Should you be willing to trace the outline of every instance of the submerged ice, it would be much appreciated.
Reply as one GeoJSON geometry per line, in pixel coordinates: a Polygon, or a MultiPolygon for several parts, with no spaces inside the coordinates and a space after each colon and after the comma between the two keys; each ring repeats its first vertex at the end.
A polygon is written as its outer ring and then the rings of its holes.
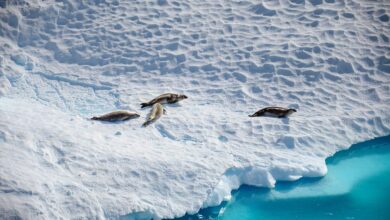
{"type": "Polygon", "coordinates": [[[173,218],[196,212],[201,208],[218,204],[229,197],[231,191],[243,184],[271,187],[279,180],[296,180],[302,178],[326,175],[325,158],[357,142],[389,134],[390,116],[388,109],[390,104],[389,5],[382,2],[344,1],[227,1],[222,3],[205,1],[92,1],[88,4],[72,0],[63,2],[34,0],[0,5],[0,164],[0,217],[20,217],[24,219],[90,218],[113,219],[125,216],[132,218],[173,218]],[[178,104],[166,106],[167,115],[145,129],[140,126],[149,110],[140,109],[139,104],[166,92],[184,93],[189,97],[178,104]],[[111,124],[91,121],[87,118],[120,109],[140,112],[141,118],[126,122],[111,124]],[[265,106],[279,106],[298,109],[289,119],[267,118],[249,118],[248,115],[265,106]]]}

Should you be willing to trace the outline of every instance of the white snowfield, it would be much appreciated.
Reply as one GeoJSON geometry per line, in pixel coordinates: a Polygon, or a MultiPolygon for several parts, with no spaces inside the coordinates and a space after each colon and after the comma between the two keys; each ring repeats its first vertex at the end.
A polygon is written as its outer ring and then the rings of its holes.
{"type": "Polygon", "coordinates": [[[236,1],[184,0],[129,1],[103,0],[87,1],[69,0],[63,1],[11,0],[0,3],[0,219],[120,219],[173,218],[196,212],[201,208],[216,205],[229,198],[231,191],[243,184],[272,187],[280,180],[294,180],[304,177],[324,176],[327,171],[325,159],[338,151],[358,142],[390,134],[390,3],[386,1],[340,0],[304,0],[236,1]],[[140,104],[166,92],[183,93],[190,98],[173,105],[164,105],[168,113],[147,128],[141,127],[150,108],[140,109],[140,104]],[[120,123],[104,123],[87,119],[117,109],[135,111],[141,114],[140,118],[120,123]],[[251,118],[247,116],[266,106],[296,107],[297,111],[289,119],[267,118],[251,118]]]}

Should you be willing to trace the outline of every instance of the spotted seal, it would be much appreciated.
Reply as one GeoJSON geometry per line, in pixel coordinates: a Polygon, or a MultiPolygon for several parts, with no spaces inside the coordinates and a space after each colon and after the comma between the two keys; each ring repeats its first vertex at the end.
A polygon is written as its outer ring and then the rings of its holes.
{"type": "Polygon", "coordinates": [[[272,117],[280,117],[278,118],[286,117],[290,116],[292,113],[296,112],[296,109],[287,108],[277,107],[268,107],[261,109],[254,113],[254,114],[248,116],[251,117],[269,116],[272,117]]]}
{"type": "Polygon", "coordinates": [[[159,103],[163,104],[168,103],[170,104],[175,103],[184,99],[185,99],[189,98],[187,96],[183,94],[165,93],[155,98],[148,102],[142,103],[141,104],[141,108],[154,105],[155,103],[159,103]]]}
{"type": "Polygon", "coordinates": [[[99,116],[92,117],[91,120],[96,120],[113,122],[118,121],[123,121],[140,117],[140,115],[136,113],[132,112],[125,111],[123,110],[118,110],[120,111],[115,111],[99,116]]]}
{"type": "Polygon", "coordinates": [[[146,121],[143,125],[145,127],[152,123],[161,117],[162,115],[166,113],[166,111],[160,103],[156,103],[153,105],[147,120],[146,121]]]}

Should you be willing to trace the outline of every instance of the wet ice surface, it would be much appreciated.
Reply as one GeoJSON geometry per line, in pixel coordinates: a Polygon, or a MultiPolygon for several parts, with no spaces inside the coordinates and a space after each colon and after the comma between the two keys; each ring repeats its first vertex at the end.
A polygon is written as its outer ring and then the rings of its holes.
{"type": "Polygon", "coordinates": [[[328,174],[322,178],[307,178],[294,182],[279,182],[274,189],[257,188],[245,186],[234,192],[232,200],[218,207],[208,208],[195,215],[182,217],[182,219],[192,220],[199,219],[221,219],[225,220],[232,219],[266,219],[270,220],[279,219],[389,219],[390,213],[388,206],[390,195],[388,188],[390,181],[390,136],[354,145],[349,149],[338,153],[327,160],[328,174]]]}
{"type": "Polygon", "coordinates": [[[230,196],[230,191],[244,184],[273,187],[277,180],[295,180],[303,177],[323,176],[326,172],[325,158],[355,143],[389,134],[390,120],[389,106],[390,102],[389,12],[390,6],[387,2],[339,1],[230,1],[222,2],[196,1],[93,1],[89,4],[72,1],[36,1],[0,4],[0,150],[0,212],[3,217],[18,216],[26,219],[81,218],[116,218],[120,216],[170,218],[182,216],[186,213],[195,213],[202,207],[217,205],[230,196]],[[149,109],[141,110],[139,104],[165,92],[185,93],[189,99],[167,107],[167,114],[146,129],[140,127],[149,109]],[[138,111],[142,117],[128,122],[110,124],[90,121],[85,118],[118,109],[138,111]],[[249,118],[248,115],[265,106],[295,107],[298,111],[288,119],[266,118],[249,118]]]}

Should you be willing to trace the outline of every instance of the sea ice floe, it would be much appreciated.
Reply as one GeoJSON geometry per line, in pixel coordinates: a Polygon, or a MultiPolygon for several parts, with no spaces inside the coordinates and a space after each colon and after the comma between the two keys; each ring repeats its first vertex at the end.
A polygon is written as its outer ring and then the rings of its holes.
{"type": "Polygon", "coordinates": [[[390,7],[386,2],[370,2],[357,0],[335,1],[227,1],[223,2],[203,1],[91,1],[87,3],[72,0],[61,2],[32,0],[28,1],[7,1],[0,6],[0,218],[46,219],[99,218],[115,219],[125,215],[129,218],[173,218],[196,212],[203,207],[218,204],[229,197],[231,191],[243,184],[271,187],[279,180],[295,180],[301,177],[325,176],[327,170],[324,160],[339,150],[348,148],[351,144],[389,134],[390,123],[389,28],[388,16],[390,7]],[[151,126],[142,129],[141,125],[149,110],[141,110],[139,104],[166,92],[183,93],[190,98],[174,105],[166,105],[167,114],[151,126]],[[90,121],[89,117],[120,109],[138,111],[142,118],[122,123],[109,124],[90,121]],[[279,106],[298,109],[296,113],[285,119],[271,118],[249,118],[248,115],[265,106],[279,106]]]}

